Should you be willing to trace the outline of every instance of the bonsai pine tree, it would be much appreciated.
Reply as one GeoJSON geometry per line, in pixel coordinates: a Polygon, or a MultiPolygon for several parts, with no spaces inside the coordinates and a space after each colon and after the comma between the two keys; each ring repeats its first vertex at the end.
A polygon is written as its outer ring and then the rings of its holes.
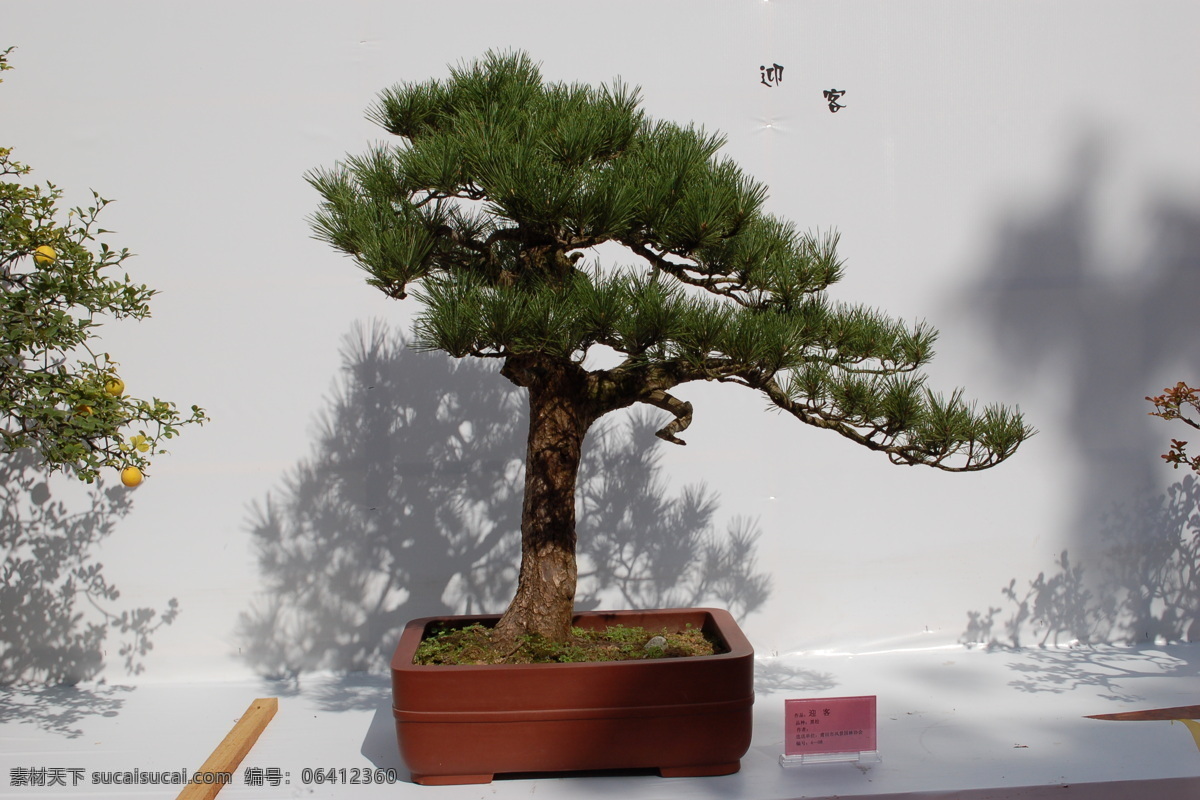
{"type": "Polygon", "coordinates": [[[1008,458],[1032,432],[1018,413],[996,405],[978,411],[956,391],[945,397],[928,390],[918,369],[930,359],[936,332],[924,324],[908,327],[867,308],[834,302],[825,292],[842,274],[834,235],[811,235],[763,211],[766,189],[718,154],[724,139],[694,126],[651,120],[639,107],[638,90],[618,81],[611,86],[547,83],[526,54],[492,54],[451,71],[450,79],[403,84],[384,91],[368,116],[401,140],[307,176],[324,200],[311,222],[317,236],[355,259],[373,286],[397,299],[412,295],[423,304],[414,327],[417,346],[498,361],[501,375],[529,392],[529,424],[522,522],[522,559],[516,596],[496,627],[501,641],[532,633],[560,641],[568,636],[576,587],[575,487],[584,436],[602,415],[640,403],[666,410],[672,418],[656,435],[676,445],[693,418],[692,406],[671,394],[675,387],[694,381],[717,381],[752,389],[801,422],[830,431],[899,463],[961,472],[989,468],[1008,458]],[[625,266],[597,263],[596,246],[620,244],[635,263],[625,266]],[[601,351],[614,366],[599,366],[601,351]]]}
{"type": "MultiPolygon", "coordinates": [[[[18,181],[30,168],[12,159],[10,149],[0,147],[0,319],[5,334],[0,342],[0,453],[33,452],[49,471],[64,470],[91,484],[103,467],[119,469],[125,485],[138,485],[151,456],[187,422],[205,422],[204,412],[193,405],[190,416],[182,417],[174,404],[160,399],[142,400],[127,395],[109,354],[97,352],[95,330],[101,317],[142,319],[148,316],[153,289],[132,282],[122,268],[130,253],[97,241],[105,232],[95,221],[108,201],[95,194],[93,207],[70,209],[64,222],[57,206],[63,192],[52,184],[31,187],[18,181]]],[[[0,51],[0,71],[7,70],[9,49],[0,51]]]]}

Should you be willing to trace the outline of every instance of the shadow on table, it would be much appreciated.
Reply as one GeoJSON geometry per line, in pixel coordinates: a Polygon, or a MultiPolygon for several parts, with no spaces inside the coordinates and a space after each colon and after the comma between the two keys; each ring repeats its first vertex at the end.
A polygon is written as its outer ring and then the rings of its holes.
{"type": "Polygon", "coordinates": [[[25,686],[0,687],[0,725],[16,723],[31,724],[43,730],[70,738],[79,738],[84,732],[78,725],[88,717],[115,717],[124,705],[124,695],[134,691],[133,687],[105,685],[85,689],[78,686],[25,686]]]}
{"type": "Polygon", "coordinates": [[[410,775],[400,756],[392,707],[389,700],[379,703],[364,739],[361,752],[377,769],[394,769],[403,781],[410,775]]]}
{"type": "Polygon", "coordinates": [[[767,695],[783,692],[823,692],[831,690],[839,684],[833,674],[791,666],[778,659],[770,659],[757,659],[755,663],[755,675],[754,686],[756,694],[767,695]]]}
{"type": "MultiPolygon", "coordinates": [[[[1192,645],[1181,645],[1124,647],[1100,645],[1057,649],[1033,649],[1021,651],[1019,659],[1008,666],[1018,676],[1008,683],[1012,688],[1031,693],[1063,694],[1085,688],[1094,690],[1097,697],[1120,702],[1135,703],[1144,699],[1126,684],[1137,678],[1174,677],[1200,677],[1200,648],[1192,645]]],[[[1182,698],[1175,705],[1200,705],[1200,694],[1190,699],[1182,698]]]]}

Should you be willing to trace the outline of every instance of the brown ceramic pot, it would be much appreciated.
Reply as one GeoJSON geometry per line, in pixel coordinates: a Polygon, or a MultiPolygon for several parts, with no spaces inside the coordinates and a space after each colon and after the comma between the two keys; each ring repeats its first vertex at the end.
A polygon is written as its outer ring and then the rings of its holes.
{"type": "Polygon", "coordinates": [[[414,651],[431,626],[496,622],[497,615],[418,619],[407,624],[391,662],[394,708],[400,753],[416,784],[436,785],[490,782],[496,773],[651,768],[668,777],[730,774],[737,771],[751,740],[753,689],[753,650],[729,613],[718,609],[671,609],[644,611],[587,612],[576,615],[574,625],[595,630],[615,624],[674,630],[696,625],[722,644],[725,651],[711,656],[562,664],[432,666],[412,664],[414,651]]]}

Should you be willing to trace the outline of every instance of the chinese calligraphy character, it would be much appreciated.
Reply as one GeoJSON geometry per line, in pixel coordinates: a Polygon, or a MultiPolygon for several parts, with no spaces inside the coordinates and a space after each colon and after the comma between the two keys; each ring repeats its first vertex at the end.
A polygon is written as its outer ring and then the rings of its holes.
{"type": "Polygon", "coordinates": [[[760,66],[760,83],[770,88],[774,85],[781,83],[784,67],[776,63],[770,67],[760,66]]]}
{"type": "Polygon", "coordinates": [[[825,99],[829,101],[828,106],[831,112],[835,113],[840,109],[846,106],[837,102],[846,92],[845,90],[830,89],[823,92],[825,99]]]}

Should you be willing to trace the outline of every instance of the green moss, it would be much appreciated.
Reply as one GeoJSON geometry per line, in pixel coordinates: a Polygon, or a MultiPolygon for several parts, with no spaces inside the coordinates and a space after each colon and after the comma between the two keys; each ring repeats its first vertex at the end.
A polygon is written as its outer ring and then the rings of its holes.
{"type": "Polygon", "coordinates": [[[523,637],[514,645],[502,646],[494,642],[491,628],[476,624],[466,627],[434,630],[419,646],[414,657],[414,664],[485,664],[566,663],[635,660],[711,655],[721,651],[699,629],[691,626],[679,631],[662,630],[652,631],[637,627],[616,626],[601,630],[573,628],[568,642],[556,643],[535,635],[523,637]],[[645,647],[656,636],[662,636],[666,643],[661,647],[645,647]]]}

